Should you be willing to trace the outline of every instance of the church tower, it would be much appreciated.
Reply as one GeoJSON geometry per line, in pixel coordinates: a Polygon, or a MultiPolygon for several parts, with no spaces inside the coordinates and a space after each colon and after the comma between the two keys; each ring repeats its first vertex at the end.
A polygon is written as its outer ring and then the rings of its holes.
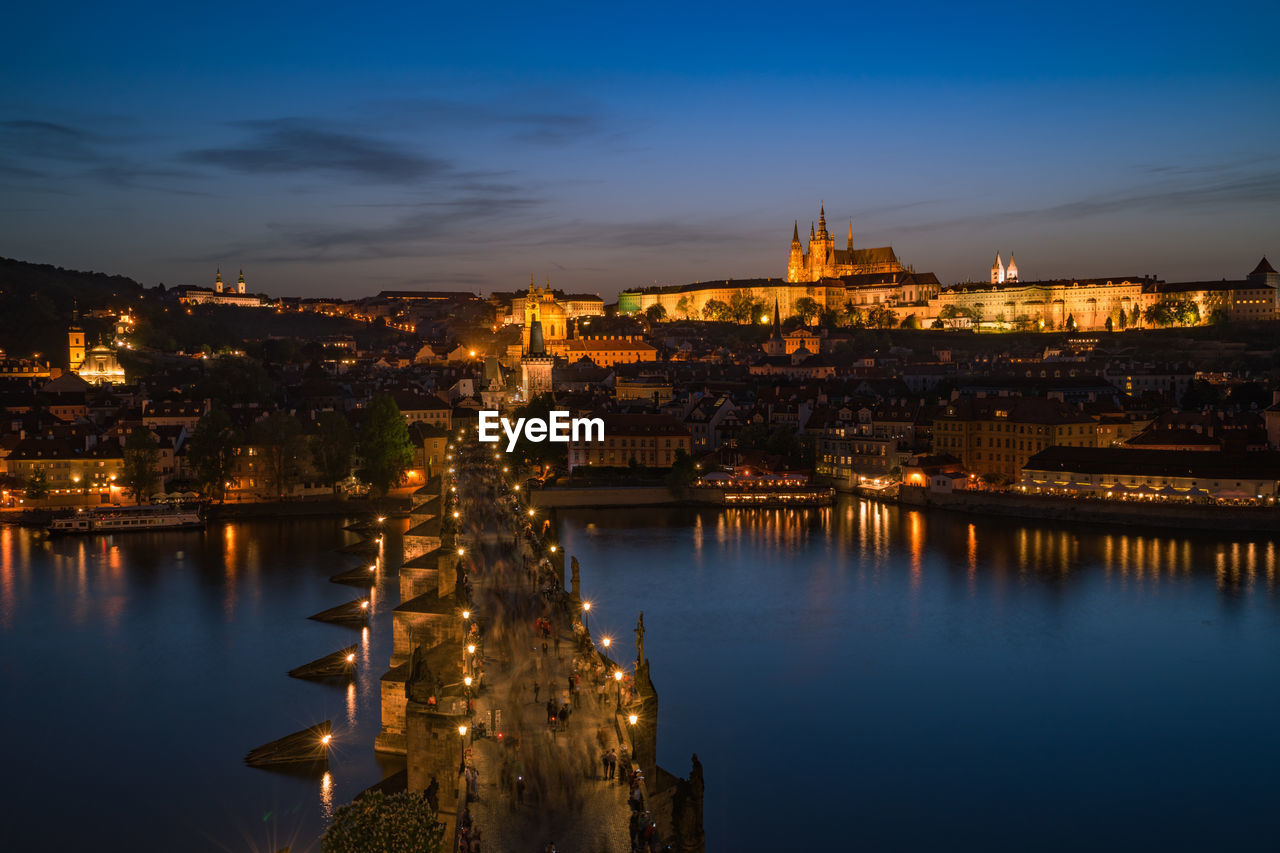
{"type": "Polygon", "coordinates": [[[834,239],[827,229],[824,205],[820,205],[820,215],[818,225],[816,255],[812,255],[812,271],[811,280],[816,281],[824,277],[834,277],[836,273],[834,259],[834,239]]]}
{"type": "Polygon", "coordinates": [[[999,284],[1005,282],[1006,271],[999,252],[998,251],[995,260],[991,269],[990,278],[991,284],[999,284]]]}
{"type": "Polygon", "coordinates": [[[243,274],[243,270],[241,268],[236,288],[236,292],[239,294],[246,294],[246,286],[243,274]]]}
{"type": "Polygon", "coordinates": [[[1018,271],[1014,255],[1011,251],[1011,256],[1010,261],[1005,271],[1004,280],[1006,282],[1018,282],[1018,271]]]}
{"type": "Polygon", "coordinates": [[[775,307],[773,321],[773,325],[770,337],[763,346],[763,350],[767,356],[781,356],[786,355],[786,344],[781,332],[780,309],[778,301],[775,297],[775,307]]]}
{"type": "Polygon", "coordinates": [[[214,288],[216,293],[220,294],[224,292],[224,286],[220,274],[220,268],[218,268],[215,278],[215,284],[214,288]]]}
{"type": "Polygon", "coordinates": [[[847,250],[851,259],[852,259],[853,247],[853,238],[852,221],[850,218],[848,228],[847,250]]]}
{"type": "Polygon", "coordinates": [[[798,282],[804,280],[804,263],[802,246],[798,234],[798,221],[793,223],[793,236],[790,246],[788,258],[787,277],[787,282],[798,282]]]}
{"type": "Polygon", "coordinates": [[[68,361],[69,371],[75,372],[84,364],[86,357],[86,344],[85,333],[78,323],[78,308],[73,311],[73,320],[68,330],[68,361]]]}

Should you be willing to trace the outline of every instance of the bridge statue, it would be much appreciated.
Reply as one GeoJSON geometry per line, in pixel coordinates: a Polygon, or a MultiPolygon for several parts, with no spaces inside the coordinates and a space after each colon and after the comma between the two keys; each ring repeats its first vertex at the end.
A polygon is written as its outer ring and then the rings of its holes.
{"type": "Polygon", "coordinates": [[[427,651],[424,646],[420,645],[415,648],[411,659],[409,676],[405,684],[405,695],[408,700],[428,705],[435,705],[440,691],[441,685],[439,679],[431,670],[427,662],[427,651]]]}
{"type": "Polygon", "coordinates": [[[637,659],[638,664],[644,664],[644,637],[645,631],[643,619],[643,612],[640,611],[637,626],[635,630],[636,637],[637,659]]]}

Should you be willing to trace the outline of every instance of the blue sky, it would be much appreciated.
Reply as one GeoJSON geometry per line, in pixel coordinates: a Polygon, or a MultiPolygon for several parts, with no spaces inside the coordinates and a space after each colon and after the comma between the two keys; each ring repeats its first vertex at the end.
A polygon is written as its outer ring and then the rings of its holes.
{"type": "Polygon", "coordinates": [[[535,275],[572,290],[611,295],[633,285],[783,274],[793,219],[805,230],[822,200],[839,236],[853,218],[856,246],[892,244],[907,263],[937,272],[945,283],[986,275],[995,251],[1016,251],[1022,277],[1158,274],[1167,279],[1240,277],[1264,254],[1280,255],[1280,61],[1275,46],[1277,4],[963,4],[922,2],[909,6],[698,4],[565,5],[546,13],[531,6],[373,3],[359,8],[290,3],[178,7],[155,3],[17,8],[0,65],[0,255],[130,275],[149,284],[208,283],[215,267],[244,270],[251,287],[275,294],[359,296],[387,288],[514,289],[535,275]]]}

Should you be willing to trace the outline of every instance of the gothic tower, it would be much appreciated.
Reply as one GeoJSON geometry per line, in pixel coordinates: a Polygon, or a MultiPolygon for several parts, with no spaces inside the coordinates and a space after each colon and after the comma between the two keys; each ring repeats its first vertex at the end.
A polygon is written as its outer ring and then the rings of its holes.
{"type": "Polygon", "coordinates": [[[1018,271],[1014,255],[1011,251],[1011,256],[1010,261],[1005,271],[1004,281],[1009,282],[1018,282],[1018,271]]]}
{"type": "Polygon", "coordinates": [[[1005,282],[1006,271],[999,252],[998,251],[995,260],[991,269],[990,277],[990,281],[993,285],[1005,282]]]}
{"type": "Polygon", "coordinates": [[[834,277],[836,273],[834,258],[834,239],[827,229],[824,205],[820,205],[820,215],[818,225],[817,237],[818,243],[817,252],[812,258],[811,280],[816,281],[824,277],[834,277]]]}
{"type": "Polygon", "coordinates": [[[224,285],[221,278],[220,273],[220,268],[218,268],[215,279],[215,292],[221,294],[224,290],[224,285]]]}
{"type": "Polygon", "coordinates": [[[805,280],[803,251],[798,234],[798,221],[793,223],[793,236],[790,246],[788,258],[787,277],[787,282],[797,282],[805,280]]]}

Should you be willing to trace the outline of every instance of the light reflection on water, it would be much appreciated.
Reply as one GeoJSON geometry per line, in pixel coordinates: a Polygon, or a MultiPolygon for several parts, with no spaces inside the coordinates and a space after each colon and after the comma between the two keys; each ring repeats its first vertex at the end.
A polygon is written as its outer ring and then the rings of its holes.
{"type": "Polygon", "coordinates": [[[629,639],[636,609],[645,611],[646,647],[662,702],[658,755],[666,768],[683,775],[695,750],[706,765],[708,849],[1062,849],[1156,847],[1164,850],[1263,849],[1274,836],[1268,814],[1280,788],[1274,765],[1280,742],[1272,711],[1280,701],[1280,604],[1276,596],[1276,544],[1263,537],[1047,524],[906,509],[844,499],[828,510],[604,510],[563,512],[562,543],[581,562],[583,594],[593,599],[592,628],[629,639]],[[777,819],[743,818],[744,807],[790,780],[804,795],[777,819]]]}
{"type": "MultiPolygon", "coordinates": [[[[288,678],[287,670],[352,643],[352,629],[309,621],[306,617],[366,591],[328,582],[329,576],[362,563],[335,550],[354,539],[336,518],[286,522],[235,522],[194,531],[48,539],[14,527],[0,527],[0,684],[0,730],[22,735],[6,739],[6,773],[0,776],[0,798],[7,812],[28,817],[0,825],[0,850],[101,848],[101,839],[112,838],[113,849],[148,850],[318,850],[316,839],[335,807],[402,766],[400,761],[375,757],[371,748],[380,718],[379,680],[390,656],[389,601],[395,602],[397,561],[379,575],[371,596],[371,625],[360,629],[355,681],[326,684],[288,678]],[[332,720],[337,743],[328,775],[269,772],[244,767],[242,755],[253,747],[326,719],[332,720]],[[60,789],[69,767],[86,766],[111,783],[60,789]],[[78,819],[65,821],[66,806],[72,806],[78,819]]],[[[402,525],[389,525],[387,546],[396,553],[402,525]]]]}

